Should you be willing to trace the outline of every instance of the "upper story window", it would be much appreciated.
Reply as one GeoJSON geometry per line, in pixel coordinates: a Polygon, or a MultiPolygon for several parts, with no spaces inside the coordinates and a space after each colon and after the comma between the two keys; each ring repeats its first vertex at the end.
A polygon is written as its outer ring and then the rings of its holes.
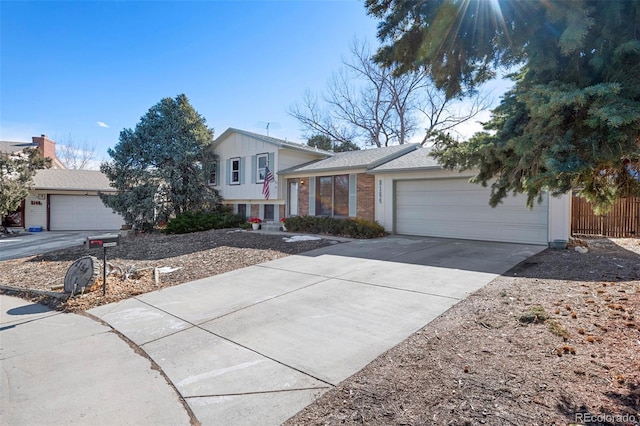
{"type": "Polygon", "coordinates": [[[212,164],[208,180],[208,184],[212,186],[217,186],[218,184],[217,180],[218,164],[217,160],[214,160],[212,164]]]}
{"type": "Polygon", "coordinates": [[[240,165],[240,158],[232,158],[231,160],[230,158],[231,171],[230,175],[231,179],[230,180],[230,184],[240,184],[240,172],[241,174],[240,165]]]}
{"type": "Polygon", "coordinates": [[[268,162],[268,154],[259,154],[257,156],[256,167],[257,165],[256,176],[257,178],[256,183],[263,183],[266,175],[266,170],[269,165],[268,162]]]}

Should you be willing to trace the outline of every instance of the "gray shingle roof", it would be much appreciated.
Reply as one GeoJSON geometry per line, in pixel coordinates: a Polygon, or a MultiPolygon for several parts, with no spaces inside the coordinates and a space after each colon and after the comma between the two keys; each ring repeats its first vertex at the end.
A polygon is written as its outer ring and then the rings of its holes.
{"type": "Polygon", "coordinates": [[[414,150],[418,147],[418,144],[406,144],[393,146],[355,151],[336,153],[331,157],[309,164],[298,166],[279,173],[309,173],[350,169],[364,169],[369,170],[414,150]]]}
{"type": "Polygon", "coordinates": [[[335,154],[332,152],[313,148],[303,144],[288,141],[243,130],[234,128],[228,128],[214,141],[213,146],[214,147],[223,139],[232,133],[237,133],[257,139],[280,147],[284,147],[307,152],[311,152],[327,156],[331,156],[335,154]]]}
{"type": "Polygon", "coordinates": [[[17,152],[19,152],[26,148],[37,148],[37,144],[30,142],[5,141],[4,141],[0,141],[0,152],[7,154],[11,154],[17,152]]]}
{"type": "Polygon", "coordinates": [[[68,190],[101,191],[114,191],[107,177],[102,172],[95,170],[48,169],[38,170],[34,178],[35,189],[42,190],[68,190]]]}
{"type": "Polygon", "coordinates": [[[428,169],[441,168],[441,167],[435,158],[429,155],[432,149],[428,148],[419,148],[417,149],[383,164],[370,170],[370,173],[406,171],[420,169],[428,169]]]}

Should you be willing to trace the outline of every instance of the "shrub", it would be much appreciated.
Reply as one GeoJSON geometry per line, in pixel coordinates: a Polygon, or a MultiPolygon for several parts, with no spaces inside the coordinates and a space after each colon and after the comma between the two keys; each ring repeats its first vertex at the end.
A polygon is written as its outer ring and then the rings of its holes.
{"type": "Polygon", "coordinates": [[[292,232],[305,232],[319,234],[317,233],[349,237],[351,238],[366,239],[381,237],[386,235],[384,228],[377,222],[359,218],[338,219],[330,217],[308,216],[287,217],[284,222],[287,229],[292,232]]]}
{"type": "Polygon", "coordinates": [[[165,233],[170,234],[180,234],[203,231],[213,229],[219,229],[237,227],[242,227],[246,226],[246,217],[231,213],[227,211],[217,211],[209,213],[196,213],[188,212],[171,219],[170,218],[166,225],[165,233]]]}

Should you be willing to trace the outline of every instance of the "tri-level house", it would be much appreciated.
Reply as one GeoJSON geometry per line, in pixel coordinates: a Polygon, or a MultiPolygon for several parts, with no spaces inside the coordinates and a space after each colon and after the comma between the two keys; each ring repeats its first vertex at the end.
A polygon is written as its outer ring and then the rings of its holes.
{"type": "Polygon", "coordinates": [[[298,193],[299,182],[288,182],[280,175],[279,171],[320,160],[335,155],[331,152],[315,149],[308,146],[233,128],[229,128],[213,141],[212,148],[217,156],[209,184],[218,190],[224,199],[224,203],[232,207],[234,212],[249,217],[259,217],[268,222],[278,222],[281,217],[298,214],[297,199],[294,195],[298,193]],[[268,171],[273,177],[273,181],[267,181],[268,195],[265,190],[265,181],[268,171]]]}
{"type": "Polygon", "coordinates": [[[211,184],[218,188],[225,200],[237,213],[276,222],[280,217],[301,215],[341,217],[356,217],[378,221],[388,232],[398,234],[523,243],[546,244],[557,239],[568,240],[570,229],[571,198],[568,194],[556,197],[546,192],[532,209],[527,208],[525,195],[508,196],[496,209],[489,206],[490,188],[470,183],[469,179],[476,173],[472,170],[461,173],[443,169],[430,154],[430,149],[411,144],[339,153],[328,152],[266,136],[231,128],[214,141],[213,148],[218,157],[216,172],[211,176],[211,184]],[[269,185],[269,197],[264,193],[267,170],[275,178],[269,185]]]}

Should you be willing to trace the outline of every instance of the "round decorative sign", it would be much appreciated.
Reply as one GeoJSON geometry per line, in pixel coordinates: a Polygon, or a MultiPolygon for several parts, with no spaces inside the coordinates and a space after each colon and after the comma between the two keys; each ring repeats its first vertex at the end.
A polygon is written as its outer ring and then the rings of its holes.
{"type": "Polygon", "coordinates": [[[75,261],[68,269],[64,281],[64,292],[74,294],[85,292],[83,291],[88,290],[97,282],[99,275],[99,269],[96,256],[85,256],[75,261]]]}

